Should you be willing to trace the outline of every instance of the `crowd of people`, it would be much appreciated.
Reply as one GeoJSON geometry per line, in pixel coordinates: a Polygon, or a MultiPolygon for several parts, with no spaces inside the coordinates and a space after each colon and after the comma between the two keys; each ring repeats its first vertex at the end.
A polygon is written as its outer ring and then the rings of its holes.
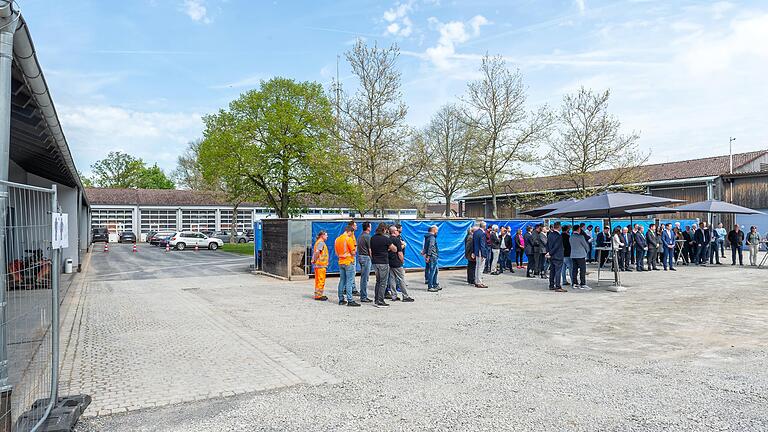
{"type": "MultiPolygon", "coordinates": [[[[362,222],[362,232],[356,239],[355,234],[357,227],[356,222],[352,221],[347,224],[343,233],[335,239],[333,247],[337,257],[339,267],[338,304],[357,308],[363,303],[372,303],[378,307],[386,307],[390,305],[384,299],[406,303],[414,302],[413,298],[409,295],[405,279],[404,260],[406,241],[401,238],[401,227],[396,224],[379,223],[371,236],[372,224],[368,222],[362,222]],[[375,275],[373,299],[368,296],[368,285],[372,269],[375,275]],[[355,287],[356,263],[360,264],[360,287],[359,292],[355,287]],[[359,296],[360,302],[354,300],[353,296],[359,296]]],[[[324,293],[327,267],[329,263],[328,233],[324,231],[319,231],[313,249],[312,262],[315,274],[314,300],[327,301],[328,297],[324,293]]],[[[425,262],[425,283],[429,292],[435,292],[442,289],[438,282],[438,265],[439,251],[437,241],[438,226],[432,225],[425,236],[421,252],[425,262]]]]}
{"type": "MultiPolygon", "coordinates": [[[[582,223],[570,225],[557,222],[549,225],[539,224],[516,229],[514,235],[509,227],[495,225],[489,226],[483,221],[478,221],[467,231],[464,243],[467,262],[467,283],[478,288],[488,288],[484,281],[485,275],[495,276],[507,272],[525,269],[526,277],[548,279],[550,291],[567,292],[566,285],[579,290],[591,290],[586,281],[587,263],[594,263],[602,268],[609,262],[613,271],[676,271],[676,264],[702,266],[720,264],[725,255],[726,239],[730,248],[732,265],[743,265],[742,247],[748,247],[750,265],[756,266],[761,242],[765,241],[753,225],[747,234],[737,224],[727,233],[720,222],[715,229],[704,222],[681,228],[680,223],[650,224],[647,230],[639,224],[618,227],[589,225],[582,223]]],[[[365,302],[380,307],[390,306],[384,299],[408,303],[415,301],[408,293],[403,265],[406,243],[401,237],[401,226],[379,223],[373,235],[371,222],[362,222],[362,234],[355,238],[356,223],[352,220],[333,244],[339,266],[338,301],[340,305],[359,306],[365,302]],[[374,299],[368,297],[368,286],[371,269],[375,275],[374,299]],[[360,290],[355,287],[356,264],[360,266],[360,290]],[[353,296],[359,296],[360,302],[354,301],[353,296]]],[[[425,235],[420,253],[424,260],[424,274],[428,292],[436,292],[442,289],[438,281],[439,250],[437,240],[438,227],[433,224],[425,235]]],[[[315,301],[329,300],[324,294],[326,271],[329,259],[328,234],[320,230],[314,245],[312,258],[315,274],[315,301]]]]}

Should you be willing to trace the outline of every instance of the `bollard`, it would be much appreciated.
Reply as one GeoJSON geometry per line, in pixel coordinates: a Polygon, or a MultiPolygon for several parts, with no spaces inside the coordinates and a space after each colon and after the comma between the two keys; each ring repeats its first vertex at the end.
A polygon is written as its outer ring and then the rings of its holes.
{"type": "Polygon", "coordinates": [[[103,252],[109,252],[108,242],[105,242],[103,252]]]}
{"type": "Polygon", "coordinates": [[[165,251],[166,253],[170,251],[170,248],[169,243],[166,243],[165,251]]]}
{"type": "Polygon", "coordinates": [[[137,252],[137,245],[134,243],[132,247],[132,252],[135,253],[137,252]]]}
{"type": "Polygon", "coordinates": [[[194,250],[196,252],[200,251],[199,250],[198,245],[195,245],[194,250]]]}

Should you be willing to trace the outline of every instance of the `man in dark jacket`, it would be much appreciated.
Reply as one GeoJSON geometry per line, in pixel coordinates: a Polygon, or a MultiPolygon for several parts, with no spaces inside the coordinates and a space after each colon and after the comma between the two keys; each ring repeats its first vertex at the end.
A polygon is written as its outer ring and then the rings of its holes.
{"type": "MultiPolygon", "coordinates": [[[[597,234],[596,239],[595,247],[611,249],[611,240],[610,227],[605,225],[602,232],[597,234]]],[[[597,253],[599,266],[602,267],[606,261],[608,256],[608,250],[598,250],[597,253]]]]}
{"type": "Polygon", "coordinates": [[[653,270],[657,271],[659,270],[656,264],[656,260],[658,252],[658,248],[660,244],[660,242],[656,233],[656,228],[655,224],[651,224],[648,231],[645,236],[648,249],[647,252],[648,270],[653,270]]]}
{"type": "MultiPolygon", "coordinates": [[[[524,251],[527,257],[527,261],[526,276],[532,279],[537,273],[536,253],[534,247],[534,235],[538,234],[533,230],[531,226],[526,226],[526,232],[523,237],[524,243],[524,251]]],[[[539,229],[538,225],[536,228],[539,229]]]]}
{"type": "Polygon", "coordinates": [[[431,292],[435,292],[441,289],[438,282],[438,263],[439,251],[437,241],[437,237],[438,229],[437,225],[432,225],[429,229],[427,241],[425,248],[425,262],[428,268],[428,287],[427,291],[431,292]]]}
{"type": "Polygon", "coordinates": [[[644,258],[648,250],[648,247],[645,234],[644,233],[644,228],[641,226],[637,226],[634,237],[635,253],[635,265],[637,271],[645,271],[644,258]]]}
{"type": "Polygon", "coordinates": [[[564,255],[564,249],[562,237],[560,231],[561,227],[560,222],[555,222],[552,229],[547,233],[546,256],[550,260],[549,289],[558,292],[567,292],[567,290],[563,289],[561,284],[562,276],[562,270],[564,255]]]}
{"type": "Polygon", "coordinates": [[[479,224],[479,228],[473,233],[473,249],[472,256],[476,261],[475,284],[476,288],[487,288],[487,285],[484,285],[482,276],[484,272],[485,264],[488,257],[489,250],[486,245],[486,232],[485,234],[486,223],[482,220],[479,224]]]}
{"type": "Polygon", "coordinates": [[[732,255],[732,265],[736,265],[736,257],[738,253],[739,265],[743,267],[743,262],[742,247],[744,240],[744,233],[740,229],[739,225],[737,223],[734,227],[734,229],[729,232],[727,237],[730,244],[731,251],[732,255]]]}
{"type": "Polygon", "coordinates": [[[693,237],[693,233],[691,230],[691,226],[685,226],[685,230],[682,232],[682,236],[685,241],[682,251],[683,261],[683,265],[688,265],[689,261],[691,264],[693,261],[693,257],[695,254],[695,242],[693,237]]]}
{"type": "Polygon", "coordinates": [[[471,285],[475,285],[475,266],[476,262],[472,255],[473,249],[473,233],[478,228],[474,226],[468,230],[468,231],[464,241],[465,249],[465,257],[467,260],[467,283],[471,285]]]}

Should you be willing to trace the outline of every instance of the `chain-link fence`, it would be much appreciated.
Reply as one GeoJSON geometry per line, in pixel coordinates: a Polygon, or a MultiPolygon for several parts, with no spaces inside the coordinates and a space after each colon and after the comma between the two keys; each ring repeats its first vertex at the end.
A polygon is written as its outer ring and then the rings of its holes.
{"type": "Polygon", "coordinates": [[[0,298],[0,432],[35,429],[48,415],[57,396],[58,379],[57,374],[58,350],[59,267],[58,250],[52,248],[52,212],[57,211],[56,190],[0,181],[0,220],[3,225],[0,235],[0,244],[5,245],[0,251],[0,261],[5,265],[0,298]]]}

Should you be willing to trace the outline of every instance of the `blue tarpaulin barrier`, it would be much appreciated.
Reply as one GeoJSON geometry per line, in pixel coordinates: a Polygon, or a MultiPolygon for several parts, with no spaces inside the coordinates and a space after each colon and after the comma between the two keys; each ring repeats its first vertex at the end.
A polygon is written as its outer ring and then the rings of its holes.
{"type": "MultiPolygon", "coordinates": [[[[421,253],[426,235],[430,226],[434,225],[438,226],[439,267],[459,267],[466,266],[467,262],[464,256],[464,240],[467,234],[467,230],[473,225],[474,220],[401,220],[402,229],[401,238],[406,242],[404,267],[408,269],[424,267],[424,260],[421,253]]],[[[338,259],[334,250],[334,243],[336,239],[343,231],[348,223],[344,221],[312,221],[312,245],[308,245],[311,250],[318,232],[324,229],[328,234],[329,260],[328,273],[338,272],[338,259]]],[[[494,224],[511,228],[513,235],[518,227],[524,229],[528,225],[534,226],[542,220],[485,220],[489,227],[494,224]]],[[[356,237],[362,233],[362,221],[357,221],[356,237]]],[[[380,221],[372,221],[372,235],[380,221]]],[[[383,222],[390,224],[395,223],[390,220],[383,222]]]]}

